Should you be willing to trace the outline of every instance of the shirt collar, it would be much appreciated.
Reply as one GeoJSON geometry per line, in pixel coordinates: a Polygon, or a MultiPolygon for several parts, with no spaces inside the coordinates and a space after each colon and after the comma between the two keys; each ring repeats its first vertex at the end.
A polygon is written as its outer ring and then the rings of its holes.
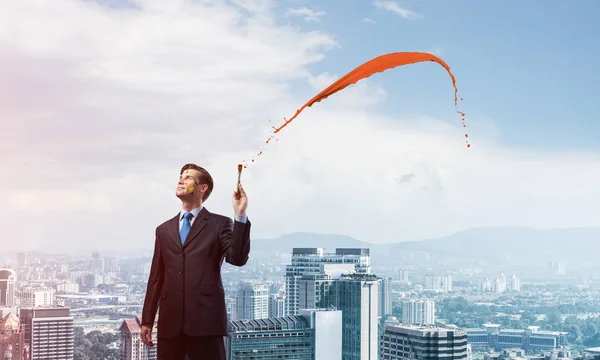
{"type": "MultiPolygon", "coordinates": [[[[197,218],[199,213],[203,208],[203,207],[201,204],[199,207],[195,208],[190,211],[193,215],[194,218],[197,218]]],[[[183,219],[183,215],[187,212],[183,210],[180,211],[179,219],[180,221],[183,219]]]]}

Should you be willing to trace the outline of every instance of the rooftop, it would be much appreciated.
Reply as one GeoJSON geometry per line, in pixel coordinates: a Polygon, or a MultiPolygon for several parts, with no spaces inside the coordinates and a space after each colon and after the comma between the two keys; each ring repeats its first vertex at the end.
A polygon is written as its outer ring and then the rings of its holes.
{"type": "Polygon", "coordinates": [[[303,329],[310,328],[308,321],[304,318],[300,316],[284,316],[286,317],[267,318],[263,319],[241,320],[229,321],[229,330],[233,332],[265,331],[277,331],[291,329],[303,329]]]}

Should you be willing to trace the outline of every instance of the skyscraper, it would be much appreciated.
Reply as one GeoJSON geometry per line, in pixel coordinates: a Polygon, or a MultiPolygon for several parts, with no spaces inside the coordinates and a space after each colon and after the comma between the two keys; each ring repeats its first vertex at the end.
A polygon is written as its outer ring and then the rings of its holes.
{"type": "Polygon", "coordinates": [[[70,309],[63,307],[52,307],[50,308],[21,308],[20,313],[20,318],[25,330],[25,338],[29,346],[32,359],[73,359],[74,341],[73,322],[73,318],[70,314],[70,309]]]}
{"type": "Polygon", "coordinates": [[[335,287],[336,307],[342,311],[343,333],[343,360],[378,360],[378,330],[379,288],[380,282],[375,275],[367,274],[353,274],[345,276],[341,280],[336,280],[335,287]]]}
{"type": "Polygon", "coordinates": [[[441,279],[442,279],[439,275],[431,274],[426,274],[425,279],[425,285],[424,289],[436,291],[441,290],[441,279]]]}
{"type": "Polygon", "coordinates": [[[391,279],[392,278],[386,277],[381,279],[380,280],[381,284],[380,285],[380,298],[379,317],[383,317],[392,313],[393,308],[392,304],[392,300],[391,279]]]}
{"type": "Polygon", "coordinates": [[[520,291],[520,279],[514,275],[511,277],[510,284],[510,290],[513,291],[520,291]]]}
{"type": "Polygon", "coordinates": [[[380,280],[375,275],[354,273],[340,276],[335,278],[329,273],[304,275],[298,282],[299,286],[299,300],[300,308],[335,308],[342,311],[343,330],[342,335],[344,360],[376,360],[378,344],[378,313],[380,308],[379,293],[380,280]]]}
{"type": "Polygon", "coordinates": [[[15,306],[15,292],[16,274],[14,270],[8,269],[0,269],[0,306],[5,307],[11,307],[15,306]]]}
{"type": "Polygon", "coordinates": [[[269,292],[267,284],[261,284],[241,283],[238,292],[236,299],[236,319],[260,319],[269,317],[269,292]]]}
{"type": "Polygon", "coordinates": [[[276,294],[269,294],[269,318],[280,317],[285,316],[285,295],[280,293],[276,294]]]}
{"type": "Polygon", "coordinates": [[[435,301],[428,299],[410,299],[402,302],[402,323],[409,325],[435,325],[435,301]]]}
{"type": "Polygon", "coordinates": [[[404,268],[400,269],[399,268],[398,275],[399,281],[403,283],[408,283],[409,281],[408,274],[408,270],[404,268]]]}
{"type": "Polygon", "coordinates": [[[292,253],[291,264],[286,266],[286,315],[297,315],[299,309],[298,282],[302,276],[306,275],[323,273],[320,264],[349,264],[354,265],[354,272],[367,274],[371,272],[370,263],[370,253],[369,249],[354,248],[344,249],[336,249],[336,253],[325,253],[323,248],[294,248],[292,253]]]}

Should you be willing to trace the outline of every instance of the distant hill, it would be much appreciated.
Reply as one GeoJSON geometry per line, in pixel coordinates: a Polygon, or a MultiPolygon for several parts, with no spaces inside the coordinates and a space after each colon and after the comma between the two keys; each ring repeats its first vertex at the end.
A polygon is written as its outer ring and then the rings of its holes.
{"type": "Polygon", "coordinates": [[[283,235],[275,239],[252,239],[252,252],[258,251],[272,253],[278,252],[291,253],[294,247],[299,248],[323,247],[329,251],[333,251],[337,248],[357,248],[374,248],[376,245],[361,241],[345,235],[330,234],[323,234],[302,232],[283,235]]]}
{"type": "Polygon", "coordinates": [[[428,253],[432,256],[444,258],[451,257],[492,262],[505,261],[509,258],[511,262],[538,262],[563,261],[573,264],[596,263],[600,249],[600,228],[582,228],[540,229],[521,227],[491,227],[487,228],[474,228],[441,238],[393,244],[390,251],[396,254],[416,251],[428,253]]]}
{"type": "Polygon", "coordinates": [[[507,262],[523,264],[534,263],[540,266],[551,261],[564,261],[572,266],[581,264],[600,265],[597,259],[600,252],[600,228],[593,227],[585,228],[568,228],[544,230],[524,227],[487,227],[470,229],[440,238],[390,244],[373,244],[342,235],[328,235],[312,233],[296,233],[284,235],[276,239],[260,240],[252,240],[252,250],[266,253],[283,252],[291,252],[293,247],[323,247],[331,251],[339,247],[370,247],[374,262],[380,261],[386,264],[417,263],[426,258],[443,260],[462,261],[466,264],[502,264],[507,262]]]}

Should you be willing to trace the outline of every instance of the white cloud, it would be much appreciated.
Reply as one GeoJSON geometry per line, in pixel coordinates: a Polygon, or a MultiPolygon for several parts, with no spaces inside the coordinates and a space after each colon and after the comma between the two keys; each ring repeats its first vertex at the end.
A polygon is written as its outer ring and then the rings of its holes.
{"type": "Polygon", "coordinates": [[[320,18],[327,14],[323,11],[317,11],[309,9],[310,8],[302,7],[304,8],[290,9],[286,11],[286,16],[296,16],[304,18],[305,21],[309,22],[313,22],[320,21],[320,18]]]}
{"type": "Polygon", "coordinates": [[[421,15],[409,10],[402,8],[397,4],[395,2],[391,1],[375,0],[377,1],[373,1],[373,5],[377,8],[397,14],[403,18],[410,19],[417,19],[421,17],[421,15]]]}
{"type": "Polygon", "coordinates": [[[370,18],[364,18],[363,17],[362,22],[373,24],[377,23],[372,19],[370,18]]]}
{"type": "Polygon", "coordinates": [[[264,154],[241,175],[250,198],[249,212],[255,237],[270,237],[293,231],[342,233],[373,242],[433,237],[475,226],[494,225],[560,226],[598,225],[600,168],[598,158],[588,154],[549,154],[503,149],[484,136],[489,130],[486,117],[467,117],[473,148],[465,149],[458,118],[441,121],[426,116],[406,117],[383,113],[375,105],[389,97],[375,80],[364,81],[309,108],[279,134],[279,142],[265,143],[270,127],[288,119],[309,97],[298,95],[294,84],[307,79],[315,94],[343,74],[311,74],[306,66],[323,59],[325,50],[337,45],[329,34],[305,32],[276,23],[278,17],[270,1],[244,1],[232,6],[219,1],[138,1],[135,8],[106,8],[88,1],[54,0],[51,7],[47,2],[9,2],[0,14],[0,195],[0,226],[3,230],[2,249],[35,248],[62,250],[76,248],[151,248],[155,227],[178,212],[179,205],[173,191],[180,167],[189,160],[207,166],[216,180],[216,189],[206,205],[212,211],[231,215],[230,195],[236,180],[236,164],[263,149],[264,154]]]}

